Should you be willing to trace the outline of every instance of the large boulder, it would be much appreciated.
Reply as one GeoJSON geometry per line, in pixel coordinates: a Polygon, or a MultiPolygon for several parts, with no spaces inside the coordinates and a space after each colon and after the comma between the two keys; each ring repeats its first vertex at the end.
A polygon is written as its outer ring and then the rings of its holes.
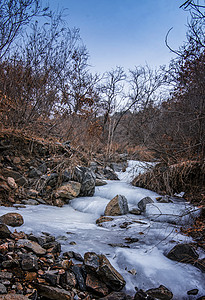
{"type": "Polygon", "coordinates": [[[146,197],[142,199],[141,199],[138,204],[138,206],[141,212],[144,212],[146,209],[146,205],[150,203],[154,203],[154,202],[150,197],[146,197]]]}
{"type": "Polygon", "coordinates": [[[100,260],[100,267],[98,272],[97,273],[98,275],[102,280],[110,289],[115,291],[119,291],[124,287],[126,283],[124,279],[120,273],[111,265],[109,261],[105,256],[106,255],[101,255],[99,256],[100,260]]]}
{"type": "Polygon", "coordinates": [[[171,250],[167,255],[168,258],[172,260],[184,263],[189,263],[194,264],[198,258],[199,256],[198,254],[192,246],[188,244],[179,244],[172,248],[171,250]]]}
{"type": "Polygon", "coordinates": [[[108,288],[112,290],[117,291],[121,290],[125,285],[126,283],[124,279],[118,272],[110,263],[108,259],[103,255],[97,255],[96,253],[92,252],[86,252],[84,256],[84,262],[85,268],[88,274],[92,274],[96,276],[99,280],[105,283],[108,288]]]}
{"type": "Polygon", "coordinates": [[[58,198],[62,198],[70,200],[77,197],[80,193],[81,188],[81,184],[79,182],[69,181],[64,185],[59,187],[56,191],[56,197],[58,198]]]}
{"type": "Polygon", "coordinates": [[[20,214],[16,213],[8,213],[6,214],[1,216],[0,218],[0,222],[1,222],[9,226],[16,227],[23,225],[24,221],[22,216],[20,214]]]}
{"type": "Polygon", "coordinates": [[[129,211],[128,207],[128,203],[126,197],[122,195],[117,195],[108,203],[105,209],[104,215],[107,216],[115,216],[127,214],[129,211]]]}
{"type": "Polygon", "coordinates": [[[81,183],[80,196],[93,196],[95,191],[96,176],[92,170],[86,167],[77,166],[74,171],[73,178],[73,180],[78,182],[81,183]]]}

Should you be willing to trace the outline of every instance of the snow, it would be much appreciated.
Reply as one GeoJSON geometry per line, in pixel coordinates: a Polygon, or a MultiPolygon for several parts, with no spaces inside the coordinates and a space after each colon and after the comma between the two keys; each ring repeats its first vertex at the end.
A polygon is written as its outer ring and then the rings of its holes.
{"type": "MultiPolygon", "coordinates": [[[[136,287],[146,290],[150,288],[155,288],[162,284],[171,290],[174,294],[174,299],[196,299],[205,294],[205,274],[198,269],[188,264],[184,264],[172,261],[165,256],[177,243],[188,242],[192,241],[192,239],[180,233],[180,225],[192,221],[192,217],[199,213],[195,208],[181,201],[178,203],[159,203],[155,200],[159,195],[151,191],[131,186],[129,183],[121,181],[109,181],[107,185],[100,187],[96,187],[96,191],[94,197],[81,197],[72,200],[69,205],[64,205],[62,208],[43,205],[33,206],[26,205],[26,208],[4,207],[0,207],[0,215],[10,212],[18,212],[24,217],[24,223],[21,227],[15,228],[10,227],[10,231],[15,229],[24,231],[28,233],[40,234],[42,232],[48,232],[56,237],[62,245],[62,251],[74,251],[84,255],[85,252],[92,251],[105,254],[113,265],[123,276],[127,282],[125,288],[128,293],[133,294],[136,287]],[[147,205],[146,212],[142,215],[138,216],[130,214],[122,216],[113,217],[113,221],[103,223],[103,227],[96,226],[96,219],[103,215],[107,203],[118,194],[123,194],[128,200],[129,209],[137,208],[137,203],[143,198],[148,196],[152,198],[154,203],[147,205]],[[197,296],[188,296],[187,291],[196,288],[200,290],[197,296]],[[131,244],[126,244],[126,237],[139,238],[139,241],[131,244]],[[113,247],[109,244],[121,244],[128,245],[130,248],[113,247]],[[136,275],[132,275],[129,271],[134,269],[136,275]],[[127,228],[122,228],[122,224],[127,224],[127,228]],[[75,245],[69,244],[74,241],[75,245]]],[[[129,161],[128,173],[123,173],[125,180],[130,176],[131,166],[137,165],[137,162],[129,161]],[[124,175],[129,174],[128,177],[124,175]]],[[[142,169],[138,168],[138,172],[142,169]]]]}

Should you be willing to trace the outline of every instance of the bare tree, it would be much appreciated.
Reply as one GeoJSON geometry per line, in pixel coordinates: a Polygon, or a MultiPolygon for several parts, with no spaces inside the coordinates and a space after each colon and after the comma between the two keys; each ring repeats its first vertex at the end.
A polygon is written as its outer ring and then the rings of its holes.
{"type": "Polygon", "coordinates": [[[48,10],[48,6],[41,10],[40,0],[2,0],[0,3],[0,58],[2,58],[5,54],[11,45],[14,40],[20,32],[23,26],[29,23],[34,16],[41,14],[45,15],[49,13],[48,10]]]}

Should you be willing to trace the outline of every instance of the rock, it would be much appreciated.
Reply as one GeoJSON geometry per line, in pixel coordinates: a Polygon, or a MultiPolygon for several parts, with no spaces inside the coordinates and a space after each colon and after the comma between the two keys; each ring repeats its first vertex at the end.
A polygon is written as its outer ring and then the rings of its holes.
{"type": "Polygon", "coordinates": [[[37,200],[31,199],[27,199],[29,200],[22,200],[22,203],[26,205],[39,205],[39,202],[37,200]]]}
{"type": "Polygon", "coordinates": [[[114,219],[110,217],[104,216],[102,216],[96,220],[96,224],[102,224],[100,223],[107,222],[115,220],[114,219]]]}
{"type": "Polygon", "coordinates": [[[118,176],[117,175],[111,168],[107,166],[103,171],[104,171],[104,175],[106,179],[111,180],[119,180],[118,176]]]}
{"type": "Polygon", "coordinates": [[[1,222],[9,226],[16,227],[23,225],[24,223],[23,217],[20,214],[16,213],[8,213],[6,214],[1,216],[0,218],[0,222],[1,222]]]}
{"type": "Polygon", "coordinates": [[[71,288],[76,286],[77,285],[77,281],[74,274],[71,272],[66,272],[66,282],[71,288]]]}
{"type": "Polygon", "coordinates": [[[56,241],[55,240],[55,237],[49,234],[45,234],[40,236],[35,235],[31,233],[31,234],[28,235],[28,239],[32,241],[36,242],[41,246],[44,248],[45,248],[44,246],[49,243],[52,242],[56,241]]]}
{"type": "Polygon", "coordinates": [[[137,215],[141,215],[141,210],[135,208],[131,210],[128,212],[131,214],[137,215]]]}
{"type": "Polygon", "coordinates": [[[160,299],[163,300],[169,300],[173,298],[173,295],[171,291],[164,286],[162,285],[161,284],[158,288],[152,289],[147,290],[146,293],[150,296],[154,298],[160,299]]]}
{"type": "Polygon", "coordinates": [[[120,292],[113,292],[108,295],[102,298],[99,299],[103,300],[127,300],[134,299],[130,296],[125,294],[126,293],[120,292]]]}
{"type": "Polygon", "coordinates": [[[21,266],[23,270],[28,271],[37,271],[38,269],[38,260],[36,256],[34,255],[26,254],[22,254],[21,257],[22,258],[21,262],[21,266]]]}
{"type": "Polygon", "coordinates": [[[6,290],[5,284],[4,286],[1,282],[0,285],[0,294],[6,294],[7,292],[7,288],[6,290]]]}
{"type": "Polygon", "coordinates": [[[99,271],[100,263],[100,259],[98,255],[96,253],[92,252],[86,252],[84,255],[84,264],[87,272],[90,272],[95,274],[96,273],[99,271]]]}
{"type": "Polygon", "coordinates": [[[4,168],[3,171],[3,175],[6,177],[12,177],[15,181],[17,184],[18,185],[23,186],[27,184],[28,182],[26,178],[18,172],[14,171],[13,170],[4,168]]]}
{"type": "Polygon", "coordinates": [[[138,290],[134,297],[134,300],[146,300],[144,299],[151,300],[156,300],[150,296],[148,296],[146,292],[144,290],[140,289],[139,292],[138,290]]]}
{"type": "Polygon", "coordinates": [[[54,286],[57,286],[55,285],[59,284],[60,275],[58,275],[58,270],[51,270],[46,272],[44,277],[47,282],[54,286]]]}
{"type": "Polygon", "coordinates": [[[20,165],[21,161],[20,157],[14,157],[13,159],[13,163],[18,165],[19,163],[20,165]]]}
{"type": "Polygon", "coordinates": [[[38,197],[39,192],[33,189],[29,189],[29,192],[28,190],[27,195],[30,197],[34,197],[34,198],[38,197]]]}
{"type": "Polygon", "coordinates": [[[83,275],[84,275],[82,271],[82,268],[76,265],[73,265],[71,268],[72,272],[74,273],[78,283],[79,287],[81,291],[85,291],[86,290],[86,286],[85,281],[83,275]]]}
{"type": "Polygon", "coordinates": [[[115,291],[119,291],[124,287],[126,283],[123,277],[118,272],[110,263],[108,259],[103,255],[99,255],[100,261],[100,265],[99,270],[97,273],[97,274],[102,281],[110,288],[115,291]]]}
{"type": "Polygon", "coordinates": [[[56,241],[52,241],[52,242],[45,243],[43,246],[44,248],[49,250],[49,252],[51,252],[55,254],[56,253],[60,253],[61,251],[61,245],[60,243],[56,241]]]}
{"type": "Polygon", "coordinates": [[[105,283],[104,283],[98,279],[93,275],[91,274],[87,274],[86,281],[86,285],[87,289],[102,297],[108,295],[109,291],[105,283]]]}
{"type": "Polygon", "coordinates": [[[14,178],[10,177],[8,177],[7,180],[8,185],[13,189],[17,189],[18,187],[18,186],[15,181],[14,178]]]}
{"type": "Polygon", "coordinates": [[[54,188],[56,187],[58,180],[58,174],[56,173],[52,173],[48,175],[46,175],[46,185],[49,186],[53,187],[54,188]]]}
{"type": "Polygon", "coordinates": [[[0,238],[9,238],[11,234],[11,232],[5,224],[0,224],[0,238]]]}
{"type": "Polygon", "coordinates": [[[12,294],[14,293],[0,296],[0,299],[3,300],[28,300],[31,299],[26,296],[18,294],[12,294]]]}
{"type": "Polygon", "coordinates": [[[74,171],[73,180],[78,182],[81,183],[80,195],[83,196],[93,196],[95,191],[95,189],[96,177],[94,173],[91,169],[85,167],[77,166],[74,171]]]}
{"type": "Polygon", "coordinates": [[[7,268],[11,269],[19,266],[19,261],[16,259],[12,259],[10,260],[6,260],[2,262],[2,267],[7,269],[7,268]]]}
{"type": "Polygon", "coordinates": [[[188,244],[179,244],[172,248],[171,250],[167,255],[168,258],[172,260],[184,263],[189,263],[194,264],[196,260],[197,260],[199,256],[198,254],[192,246],[188,244]]]}
{"type": "Polygon", "coordinates": [[[70,292],[67,291],[61,288],[53,287],[41,284],[37,284],[36,286],[37,290],[40,295],[52,300],[72,300],[70,292]]]}
{"type": "Polygon", "coordinates": [[[71,181],[60,187],[56,190],[56,194],[55,194],[57,198],[64,198],[70,200],[77,197],[80,194],[81,184],[78,182],[71,181]]]}
{"type": "Polygon", "coordinates": [[[12,279],[13,275],[12,273],[8,272],[0,271],[0,280],[4,279],[8,279],[8,280],[12,279]]]}
{"type": "Polygon", "coordinates": [[[32,167],[31,168],[28,174],[29,179],[30,178],[39,178],[42,174],[42,172],[36,168],[32,167]]]}
{"type": "Polygon", "coordinates": [[[128,207],[127,198],[126,200],[125,196],[120,195],[116,195],[107,205],[104,213],[106,217],[107,216],[116,216],[120,215],[127,214],[129,210],[128,207]]]}
{"type": "Polygon", "coordinates": [[[199,291],[198,289],[194,289],[187,291],[187,295],[197,295],[199,291]]]}
{"type": "Polygon", "coordinates": [[[19,248],[23,247],[28,250],[33,252],[37,255],[44,255],[46,252],[47,251],[38,244],[38,243],[31,241],[27,239],[19,239],[17,243],[17,245],[19,248]]]}
{"type": "Polygon", "coordinates": [[[94,185],[99,186],[103,186],[107,184],[107,182],[103,180],[96,178],[96,184],[94,185]]]}
{"type": "Polygon", "coordinates": [[[141,199],[138,204],[138,206],[141,212],[144,212],[146,209],[146,205],[150,203],[154,203],[154,202],[150,197],[146,197],[142,199],[141,199]]]}
{"type": "Polygon", "coordinates": [[[127,241],[125,242],[129,244],[134,243],[139,241],[139,239],[137,238],[128,237],[124,239],[127,241]]]}

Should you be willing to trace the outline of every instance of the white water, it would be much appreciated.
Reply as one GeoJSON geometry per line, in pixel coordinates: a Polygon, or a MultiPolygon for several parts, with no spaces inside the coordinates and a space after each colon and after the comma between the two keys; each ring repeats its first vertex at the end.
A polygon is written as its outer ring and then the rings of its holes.
{"type": "MultiPolygon", "coordinates": [[[[194,208],[184,203],[157,203],[156,198],[158,195],[148,190],[134,187],[128,183],[120,181],[109,181],[107,186],[97,187],[94,197],[83,197],[72,200],[70,204],[61,208],[42,205],[19,208],[18,211],[24,218],[25,223],[19,228],[15,228],[19,231],[21,230],[27,233],[32,232],[36,234],[43,232],[48,232],[56,236],[62,245],[62,251],[73,251],[78,252],[82,255],[88,251],[92,251],[105,254],[113,265],[122,275],[126,281],[126,291],[132,295],[134,292],[134,286],[145,290],[157,287],[162,283],[174,293],[174,299],[196,299],[200,296],[205,294],[205,274],[193,266],[172,261],[164,255],[175,245],[180,242],[188,242],[192,239],[180,234],[180,225],[191,220],[190,215],[186,213],[193,209],[192,217],[195,213],[194,208]],[[144,197],[149,196],[156,202],[147,205],[146,214],[139,216],[129,214],[124,216],[114,217],[114,221],[103,223],[103,227],[97,226],[95,222],[103,213],[108,202],[118,194],[124,195],[128,199],[129,209],[137,208],[137,203],[144,197]],[[128,245],[131,248],[113,247],[108,244],[122,244],[127,245],[125,238],[139,238],[139,241],[128,245]],[[199,289],[199,294],[196,296],[188,296],[187,291],[195,288],[199,289]],[[126,229],[119,226],[125,222],[130,222],[126,229]],[[134,276],[128,271],[135,269],[134,276]],[[77,245],[70,245],[74,241],[77,245]]],[[[10,212],[17,211],[17,208],[12,208],[0,207],[0,215],[10,212]]],[[[127,175],[123,172],[123,176],[127,175]]]]}

